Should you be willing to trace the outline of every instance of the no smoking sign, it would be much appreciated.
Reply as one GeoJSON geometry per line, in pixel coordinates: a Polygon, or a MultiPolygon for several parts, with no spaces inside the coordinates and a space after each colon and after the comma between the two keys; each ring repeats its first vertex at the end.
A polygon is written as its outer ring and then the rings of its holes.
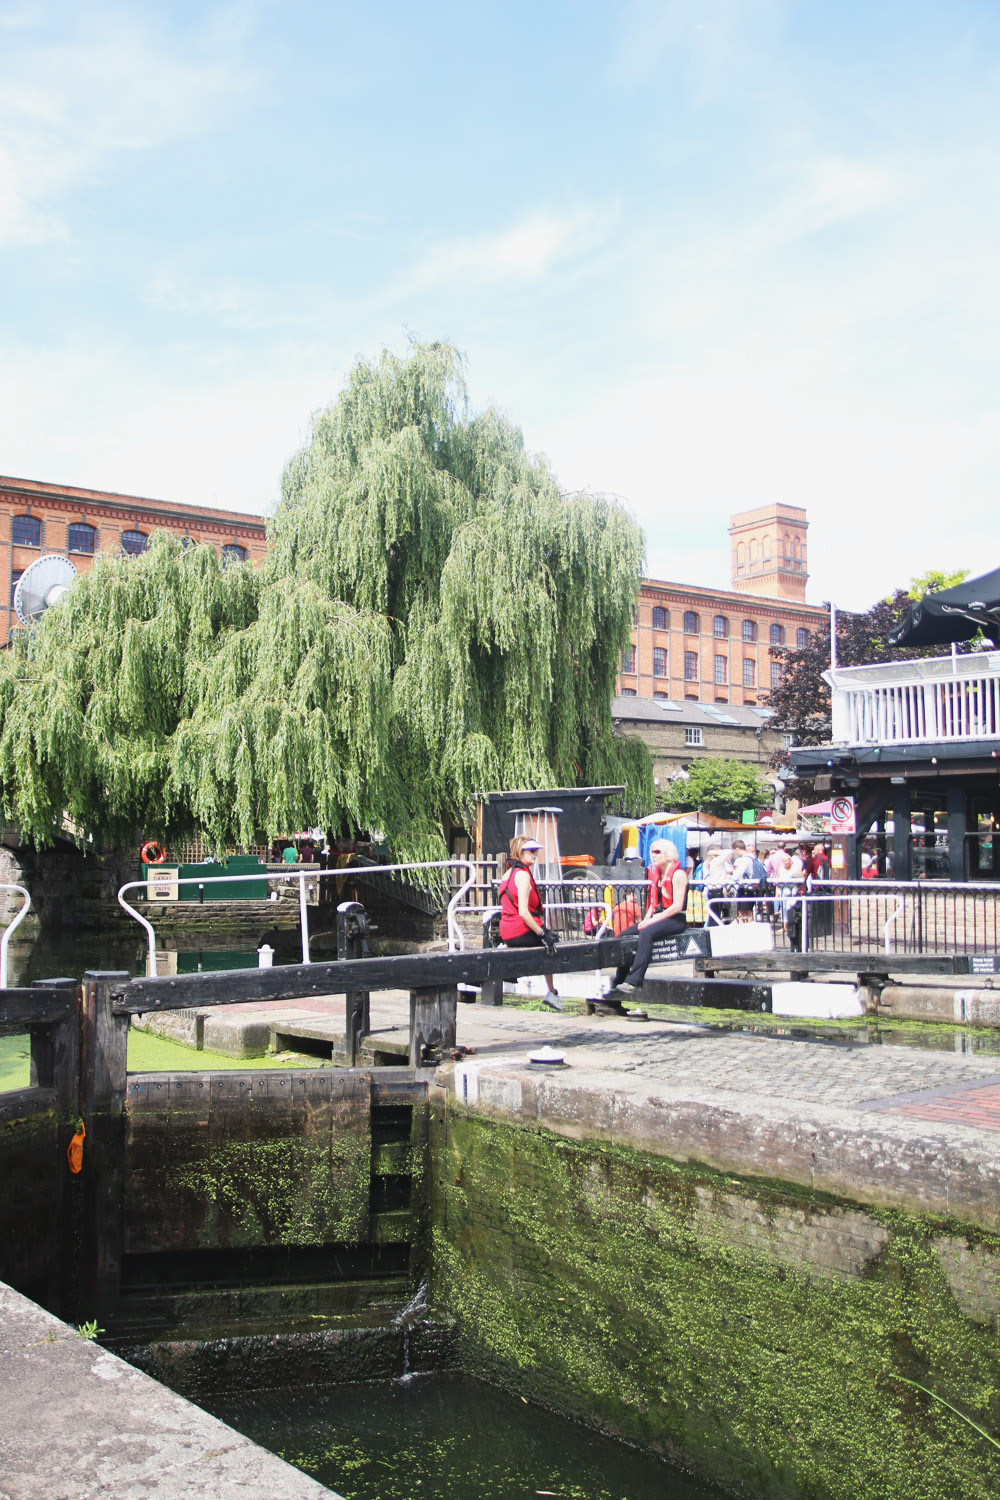
{"type": "Polygon", "coordinates": [[[856,814],[855,803],[852,797],[845,796],[832,799],[830,816],[831,822],[831,833],[837,835],[852,835],[856,833],[856,814]]]}

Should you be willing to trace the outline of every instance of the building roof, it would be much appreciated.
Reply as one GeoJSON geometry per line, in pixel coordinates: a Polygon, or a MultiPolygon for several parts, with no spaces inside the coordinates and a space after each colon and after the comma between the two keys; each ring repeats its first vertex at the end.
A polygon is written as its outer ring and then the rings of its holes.
{"type": "Polygon", "coordinates": [[[29,500],[56,502],[62,501],[77,502],[85,506],[127,510],[133,512],[146,510],[153,515],[168,515],[182,519],[193,513],[202,519],[230,524],[237,523],[262,529],[266,526],[266,517],[262,514],[211,507],[180,501],[168,502],[144,497],[30,480],[8,476],[0,476],[0,491],[29,500]]]}
{"type": "Polygon", "coordinates": [[[777,595],[764,595],[735,589],[713,588],[702,585],[650,578],[642,578],[640,591],[657,590],[705,603],[717,601],[725,607],[741,607],[750,615],[756,610],[771,613],[779,609],[818,618],[829,618],[828,606],[809,604],[804,601],[777,595]]]}
{"type": "Polygon", "coordinates": [[[767,729],[772,715],[768,708],[725,704],[709,704],[683,699],[656,699],[617,695],[612,702],[612,717],[623,722],[726,728],[738,728],[748,730],[767,729]]]}

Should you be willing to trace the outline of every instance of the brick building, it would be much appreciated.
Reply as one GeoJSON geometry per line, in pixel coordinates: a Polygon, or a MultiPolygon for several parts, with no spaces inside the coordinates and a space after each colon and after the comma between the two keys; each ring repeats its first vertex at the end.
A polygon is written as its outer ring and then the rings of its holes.
{"type": "Polygon", "coordinates": [[[727,705],[725,709],[712,704],[698,704],[690,701],[619,696],[613,700],[612,710],[616,734],[638,736],[645,743],[652,757],[654,779],[658,794],[663,792],[672,776],[707,757],[741,761],[757,768],[762,779],[773,783],[777,777],[768,764],[773,753],[789,746],[791,737],[767,727],[769,715],[767,709],[727,705]]]}
{"type": "Polygon", "coordinates": [[[645,578],[641,585],[632,644],[623,657],[618,682],[618,694],[663,701],[707,703],[751,708],[765,704],[770,689],[777,685],[780,667],[769,658],[771,645],[804,645],[810,630],[827,619],[826,608],[805,603],[807,571],[805,510],[777,504],[734,515],[731,521],[731,590],[712,590],[693,585],[645,578]]]}
{"type": "Polygon", "coordinates": [[[267,550],[265,521],[258,515],[166,502],[125,495],[0,476],[0,568],[8,586],[0,588],[0,646],[7,641],[12,620],[16,625],[13,603],[15,585],[28,565],[44,553],[56,553],[68,557],[79,574],[89,571],[96,552],[135,554],[145,550],[153,530],[164,530],[196,542],[213,544],[227,557],[260,561],[267,550]]]}

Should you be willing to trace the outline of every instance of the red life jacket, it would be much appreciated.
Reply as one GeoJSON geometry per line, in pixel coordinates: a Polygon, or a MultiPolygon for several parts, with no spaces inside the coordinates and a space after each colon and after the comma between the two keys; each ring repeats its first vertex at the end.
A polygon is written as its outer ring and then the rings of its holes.
{"type": "Polygon", "coordinates": [[[528,911],[540,925],[543,920],[544,906],[531,872],[523,863],[517,862],[512,864],[498,886],[499,900],[501,909],[499,934],[501,943],[531,931],[520,915],[517,893],[514,884],[514,875],[522,869],[528,875],[530,886],[528,897],[528,911]]]}
{"type": "Polygon", "coordinates": [[[673,876],[681,867],[679,861],[673,865],[669,865],[662,874],[655,865],[650,865],[647,870],[648,884],[648,892],[646,916],[668,908],[674,901],[673,876]]]}

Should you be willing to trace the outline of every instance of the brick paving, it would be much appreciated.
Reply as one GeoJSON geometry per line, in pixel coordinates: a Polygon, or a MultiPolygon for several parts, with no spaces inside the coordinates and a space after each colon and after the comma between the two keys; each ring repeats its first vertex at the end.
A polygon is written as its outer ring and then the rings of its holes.
{"type": "MultiPolygon", "coordinates": [[[[524,1065],[528,1052],[548,1043],[563,1051],[570,1066],[607,1076],[610,1089],[629,1075],[636,1084],[681,1091],[691,1097],[708,1097],[720,1091],[751,1099],[904,1117],[990,1132],[994,1144],[1000,1124],[1000,1074],[997,1057],[858,1042],[849,1035],[840,1041],[746,1032],[654,1019],[640,1023],[613,1016],[588,1017],[464,1003],[458,1005],[458,1043],[474,1049],[477,1060],[499,1066],[524,1065]]],[[[344,1008],[342,996],[225,1007],[227,1021],[260,1020],[263,1016],[294,1031],[294,1022],[329,1028],[331,1035],[342,1036],[344,1008]]],[[[410,1005],[405,992],[387,992],[371,997],[374,1030],[406,1037],[410,1005]]]]}

